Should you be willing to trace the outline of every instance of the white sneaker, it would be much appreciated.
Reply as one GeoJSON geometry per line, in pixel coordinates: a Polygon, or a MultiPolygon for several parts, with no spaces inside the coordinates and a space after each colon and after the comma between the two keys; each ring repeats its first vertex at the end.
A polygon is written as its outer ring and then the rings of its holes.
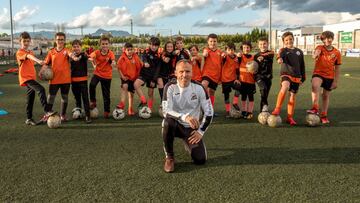
{"type": "Polygon", "coordinates": [[[264,105],[262,109],[262,112],[268,112],[269,111],[268,106],[269,105],[264,105]]]}

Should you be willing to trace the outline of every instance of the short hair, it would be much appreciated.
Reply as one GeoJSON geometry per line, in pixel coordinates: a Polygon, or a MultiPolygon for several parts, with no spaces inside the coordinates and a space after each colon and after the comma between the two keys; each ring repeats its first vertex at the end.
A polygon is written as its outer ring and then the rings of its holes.
{"type": "Polygon", "coordinates": [[[217,39],[218,37],[216,34],[212,33],[208,35],[207,39],[208,39],[212,38],[217,39]]]}
{"type": "Polygon", "coordinates": [[[157,46],[161,45],[160,44],[160,39],[156,37],[151,37],[149,41],[149,44],[157,46]]]}
{"type": "Polygon", "coordinates": [[[63,36],[65,39],[66,37],[65,33],[61,32],[57,32],[55,35],[55,38],[59,36],[63,36]]]}
{"type": "Polygon", "coordinates": [[[124,45],[124,48],[133,48],[133,44],[128,42],[127,41],[124,45]]]}
{"type": "Polygon", "coordinates": [[[199,51],[199,47],[198,46],[194,44],[195,45],[191,45],[189,48],[190,51],[192,48],[194,48],[198,51],[199,51]]]}
{"type": "Polygon", "coordinates": [[[236,47],[234,43],[231,42],[227,44],[226,47],[227,49],[231,49],[236,50],[236,47]]]}
{"type": "Polygon", "coordinates": [[[31,37],[29,33],[27,32],[22,32],[20,35],[20,39],[31,39],[31,37]]]}
{"type": "Polygon", "coordinates": [[[82,42],[80,40],[76,39],[72,41],[72,46],[77,45],[81,46],[82,44],[82,42]]]}
{"type": "Polygon", "coordinates": [[[268,38],[264,36],[265,37],[260,37],[258,40],[258,42],[263,41],[268,42],[268,38]]]}
{"type": "Polygon", "coordinates": [[[182,41],[183,42],[184,41],[183,37],[179,36],[177,38],[176,36],[175,42],[182,41]]]}
{"type": "Polygon", "coordinates": [[[244,41],[240,47],[241,51],[242,50],[244,45],[246,45],[250,47],[250,49],[252,49],[252,45],[250,41],[244,41]]]}
{"type": "Polygon", "coordinates": [[[322,41],[327,38],[335,39],[334,38],[334,33],[330,31],[324,31],[324,33],[323,31],[320,37],[320,38],[322,41]]]}
{"type": "Polygon", "coordinates": [[[282,37],[282,41],[284,41],[285,38],[289,36],[293,36],[291,37],[294,38],[294,36],[292,32],[288,31],[284,33],[283,33],[282,37]]]}
{"type": "Polygon", "coordinates": [[[106,36],[102,36],[99,41],[101,43],[103,41],[108,41],[110,44],[110,38],[106,36]]]}
{"type": "Polygon", "coordinates": [[[183,59],[179,60],[176,64],[175,68],[177,68],[179,64],[184,63],[184,64],[188,64],[188,65],[192,66],[190,62],[190,60],[186,59],[183,59]]]}

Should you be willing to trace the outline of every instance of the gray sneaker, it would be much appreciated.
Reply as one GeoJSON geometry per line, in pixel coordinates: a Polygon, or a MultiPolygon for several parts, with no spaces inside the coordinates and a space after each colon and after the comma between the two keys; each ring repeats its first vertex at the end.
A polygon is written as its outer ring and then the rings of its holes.
{"type": "Polygon", "coordinates": [[[38,124],[32,119],[27,119],[25,122],[26,125],[36,126],[38,124]]]}

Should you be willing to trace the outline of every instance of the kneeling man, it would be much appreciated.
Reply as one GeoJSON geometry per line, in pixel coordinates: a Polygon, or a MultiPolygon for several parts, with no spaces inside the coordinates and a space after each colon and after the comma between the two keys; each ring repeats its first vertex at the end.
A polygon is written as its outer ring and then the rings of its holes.
{"type": "Polygon", "coordinates": [[[191,81],[192,75],[192,64],[187,60],[181,60],[177,62],[175,73],[176,78],[169,82],[167,84],[164,89],[164,95],[162,104],[164,116],[164,119],[162,125],[162,132],[164,144],[164,150],[166,154],[164,168],[165,172],[174,172],[174,153],[173,148],[174,138],[178,137],[184,140],[185,148],[191,155],[192,159],[195,164],[205,164],[207,157],[206,148],[203,139],[204,134],[211,122],[213,117],[213,107],[206,91],[201,84],[193,81],[191,81]],[[200,121],[200,116],[203,112],[203,117],[200,121]]]}

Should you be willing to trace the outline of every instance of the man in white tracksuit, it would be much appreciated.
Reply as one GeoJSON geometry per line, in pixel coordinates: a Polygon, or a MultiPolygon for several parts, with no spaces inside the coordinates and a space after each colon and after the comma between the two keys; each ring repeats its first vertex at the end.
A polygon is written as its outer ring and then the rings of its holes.
{"type": "Polygon", "coordinates": [[[176,78],[168,82],[164,89],[164,95],[162,104],[164,116],[164,119],[162,125],[162,132],[164,144],[164,150],[166,155],[164,167],[165,172],[174,172],[174,155],[173,146],[174,138],[178,137],[184,140],[184,143],[187,150],[191,155],[192,159],[195,164],[205,164],[207,156],[206,149],[203,139],[202,139],[205,132],[211,123],[213,116],[213,109],[208,94],[201,84],[193,81],[191,81],[192,75],[192,66],[188,60],[181,60],[176,64],[176,68],[175,72],[176,78]],[[201,121],[199,121],[201,112],[205,112],[201,121]]]}

